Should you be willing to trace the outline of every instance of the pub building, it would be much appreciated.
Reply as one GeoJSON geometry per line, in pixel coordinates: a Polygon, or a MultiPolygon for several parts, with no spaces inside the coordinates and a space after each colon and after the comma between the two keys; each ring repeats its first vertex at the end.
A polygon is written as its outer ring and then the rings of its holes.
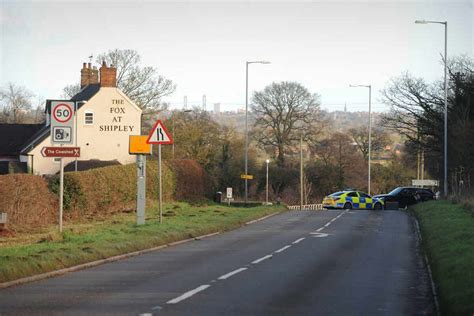
{"type": "MultiPolygon", "coordinates": [[[[81,90],[68,101],[73,101],[77,110],[74,119],[74,143],[66,146],[80,147],[80,158],[77,158],[77,169],[82,170],[94,167],[115,164],[126,164],[135,162],[135,156],[128,154],[129,135],[141,135],[141,118],[142,110],[117,87],[117,69],[112,66],[108,67],[104,61],[99,70],[95,67],[91,67],[91,63],[84,63],[81,72],[81,90]]],[[[43,157],[41,153],[43,147],[60,146],[51,144],[50,130],[51,114],[51,101],[57,100],[47,100],[45,109],[46,117],[44,124],[0,124],[0,174],[15,172],[27,172],[39,175],[53,174],[58,172],[60,167],[58,158],[43,157]]],[[[63,158],[66,171],[76,170],[75,158],[63,158]]]]}

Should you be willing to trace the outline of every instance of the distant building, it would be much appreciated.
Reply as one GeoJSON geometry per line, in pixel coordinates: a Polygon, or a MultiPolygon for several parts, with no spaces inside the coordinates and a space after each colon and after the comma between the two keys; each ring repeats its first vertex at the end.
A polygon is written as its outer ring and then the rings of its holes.
{"type": "Polygon", "coordinates": [[[214,114],[218,115],[219,114],[221,113],[221,104],[219,103],[214,103],[214,114]]]}
{"type": "MultiPolygon", "coordinates": [[[[141,135],[141,118],[142,110],[121,91],[117,88],[116,77],[116,68],[107,66],[104,62],[99,70],[89,64],[84,63],[81,72],[81,90],[69,100],[75,102],[77,109],[75,117],[75,144],[69,146],[77,146],[81,148],[81,156],[78,160],[78,165],[91,165],[90,161],[96,161],[100,164],[125,164],[134,162],[136,158],[128,153],[129,135],[141,135]]],[[[47,100],[45,109],[46,115],[46,120],[44,124],[36,125],[14,124],[0,124],[0,173],[6,173],[14,171],[26,171],[36,174],[53,174],[59,171],[59,160],[55,158],[44,158],[41,153],[42,148],[53,146],[50,137],[50,129],[51,102],[56,100],[47,100]]],[[[65,165],[74,161],[74,158],[64,158],[65,165]]]]}

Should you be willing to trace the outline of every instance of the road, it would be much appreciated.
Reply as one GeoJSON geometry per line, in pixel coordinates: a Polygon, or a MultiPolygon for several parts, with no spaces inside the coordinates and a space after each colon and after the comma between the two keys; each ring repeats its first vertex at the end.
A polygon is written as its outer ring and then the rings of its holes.
{"type": "Polygon", "coordinates": [[[434,315],[434,311],[428,276],[421,255],[412,219],[403,211],[296,211],[283,213],[227,233],[178,245],[142,255],[45,280],[0,290],[0,315],[98,315],[295,315],[434,315]]]}

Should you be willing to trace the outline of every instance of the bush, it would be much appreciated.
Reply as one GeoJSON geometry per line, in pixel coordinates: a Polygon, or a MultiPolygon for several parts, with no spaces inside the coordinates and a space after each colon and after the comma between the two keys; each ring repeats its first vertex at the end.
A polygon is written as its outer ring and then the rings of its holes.
{"type": "Polygon", "coordinates": [[[29,231],[38,229],[56,222],[58,206],[57,197],[49,191],[47,182],[42,177],[28,174],[13,174],[9,175],[0,175],[0,212],[6,212],[8,217],[8,227],[12,230],[20,231],[25,230],[29,231]]]}

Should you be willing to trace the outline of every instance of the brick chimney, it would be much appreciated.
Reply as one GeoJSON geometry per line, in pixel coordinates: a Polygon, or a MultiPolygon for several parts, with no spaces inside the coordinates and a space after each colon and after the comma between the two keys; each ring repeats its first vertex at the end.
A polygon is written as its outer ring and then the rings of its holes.
{"type": "Polygon", "coordinates": [[[92,69],[91,64],[92,63],[83,63],[83,67],[81,70],[81,89],[90,84],[93,84],[98,83],[98,71],[95,65],[92,69]]]}
{"type": "Polygon", "coordinates": [[[117,69],[112,65],[109,67],[106,66],[106,62],[104,60],[100,69],[99,68],[100,74],[100,86],[103,87],[117,87],[116,79],[117,69]]]}

